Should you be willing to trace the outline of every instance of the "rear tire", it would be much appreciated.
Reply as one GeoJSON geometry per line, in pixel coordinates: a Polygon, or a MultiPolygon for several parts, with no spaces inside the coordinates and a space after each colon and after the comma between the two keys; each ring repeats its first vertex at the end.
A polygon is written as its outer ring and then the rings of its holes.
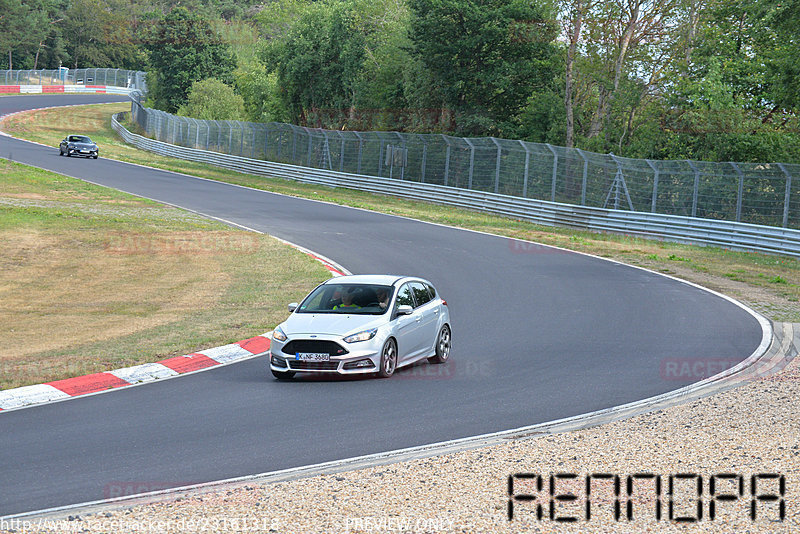
{"type": "Polygon", "coordinates": [[[278,371],[270,369],[275,378],[280,379],[278,380],[290,379],[294,378],[294,377],[296,373],[292,371],[278,371]]]}
{"type": "Polygon", "coordinates": [[[393,339],[389,339],[385,343],[381,351],[380,368],[376,375],[380,378],[387,378],[393,375],[397,366],[397,347],[396,343],[393,339]]]}
{"type": "Polygon", "coordinates": [[[441,328],[437,337],[435,351],[435,355],[428,359],[430,363],[438,364],[445,363],[449,358],[451,347],[451,331],[449,325],[445,324],[441,328]]]}

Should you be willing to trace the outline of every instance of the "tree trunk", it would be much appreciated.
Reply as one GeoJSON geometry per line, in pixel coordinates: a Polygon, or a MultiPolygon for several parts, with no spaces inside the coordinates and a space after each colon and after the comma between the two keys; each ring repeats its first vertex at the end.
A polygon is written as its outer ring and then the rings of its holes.
{"type": "Polygon", "coordinates": [[[35,55],[35,59],[34,63],[33,70],[37,70],[38,64],[38,60],[40,53],[41,48],[43,43],[40,40],[38,47],[37,46],[37,51],[35,55]]]}
{"type": "Polygon", "coordinates": [[[12,53],[10,49],[9,48],[8,54],[8,58],[9,70],[13,70],[12,57],[12,53]]]}
{"type": "Polygon", "coordinates": [[[566,147],[570,148],[574,147],[574,121],[573,98],[573,77],[574,63],[577,50],[577,45],[580,38],[583,14],[585,7],[582,0],[578,0],[576,7],[575,19],[573,23],[571,35],[569,37],[569,45],[567,53],[565,69],[565,96],[566,126],[566,136],[565,143],[566,147]]]}
{"type": "Polygon", "coordinates": [[[633,33],[639,21],[640,4],[637,0],[630,14],[631,15],[624,32],[620,38],[618,45],[618,51],[614,66],[612,89],[608,90],[601,87],[597,113],[593,118],[592,123],[588,137],[591,138],[599,134],[602,129],[606,124],[609,116],[613,99],[619,87],[622,72],[622,68],[627,57],[627,53],[633,33]]]}
{"type": "Polygon", "coordinates": [[[693,1],[691,4],[689,14],[689,24],[685,54],[685,60],[687,67],[690,65],[692,53],[693,53],[693,43],[696,35],[700,17],[699,14],[699,2],[693,1]]]}

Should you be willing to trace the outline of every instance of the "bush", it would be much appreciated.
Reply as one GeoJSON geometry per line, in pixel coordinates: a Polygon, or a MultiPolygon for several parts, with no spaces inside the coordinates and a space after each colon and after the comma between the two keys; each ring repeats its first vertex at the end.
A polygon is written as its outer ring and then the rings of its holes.
{"type": "Polygon", "coordinates": [[[244,120],[245,115],[243,98],[234,92],[233,88],[214,78],[209,78],[192,84],[186,103],[178,109],[177,115],[199,119],[216,120],[244,120]]]}

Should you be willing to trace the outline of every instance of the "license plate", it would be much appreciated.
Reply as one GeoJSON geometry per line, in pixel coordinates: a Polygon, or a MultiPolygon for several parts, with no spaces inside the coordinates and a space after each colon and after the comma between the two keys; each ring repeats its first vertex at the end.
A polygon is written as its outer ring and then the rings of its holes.
{"type": "Polygon", "coordinates": [[[90,153],[90,151],[88,150],[81,150],[81,153],[90,153]]]}
{"type": "Polygon", "coordinates": [[[296,353],[296,360],[305,361],[329,361],[331,356],[327,353],[296,353]]]}

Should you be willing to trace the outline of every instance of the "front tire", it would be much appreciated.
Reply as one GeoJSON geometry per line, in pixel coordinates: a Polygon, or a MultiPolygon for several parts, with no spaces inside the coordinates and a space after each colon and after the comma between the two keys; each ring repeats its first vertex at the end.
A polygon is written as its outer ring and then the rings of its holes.
{"type": "Polygon", "coordinates": [[[393,339],[389,339],[385,343],[381,351],[380,368],[377,374],[378,377],[383,378],[391,377],[395,372],[397,365],[397,347],[396,343],[393,339]]]}
{"type": "Polygon", "coordinates": [[[429,358],[429,362],[436,364],[445,363],[449,358],[451,347],[451,331],[449,325],[445,324],[441,328],[437,337],[435,351],[435,355],[429,358]]]}
{"type": "Polygon", "coordinates": [[[275,378],[282,380],[286,379],[286,380],[294,378],[294,377],[296,373],[292,371],[278,371],[271,369],[271,371],[275,378]]]}

